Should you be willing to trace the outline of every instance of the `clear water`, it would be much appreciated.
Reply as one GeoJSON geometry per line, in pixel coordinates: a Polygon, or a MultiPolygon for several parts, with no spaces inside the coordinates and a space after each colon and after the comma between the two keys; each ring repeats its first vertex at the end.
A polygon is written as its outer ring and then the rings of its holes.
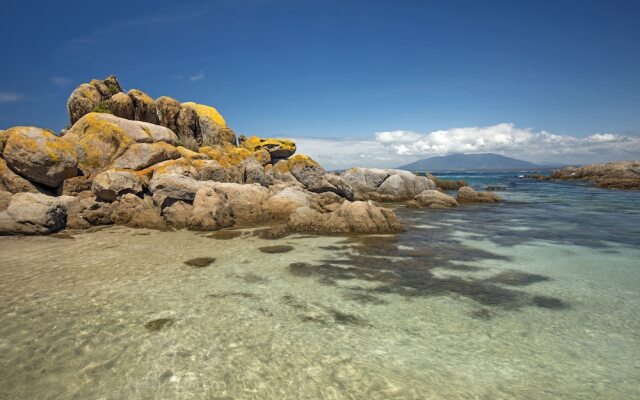
{"type": "Polygon", "coordinates": [[[188,232],[160,232],[119,227],[47,237],[0,237],[0,399],[546,399],[640,399],[640,193],[599,190],[582,185],[528,181],[511,174],[482,174],[461,176],[480,189],[488,185],[502,186],[505,202],[495,205],[465,206],[450,210],[397,210],[408,229],[400,235],[318,237],[299,234],[275,240],[262,239],[255,231],[240,231],[241,236],[188,232]],[[194,268],[184,262],[200,257],[216,258],[208,267],[194,268]],[[260,251],[265,246],[291,246],[292,251],[281,253],[260,251]]]}

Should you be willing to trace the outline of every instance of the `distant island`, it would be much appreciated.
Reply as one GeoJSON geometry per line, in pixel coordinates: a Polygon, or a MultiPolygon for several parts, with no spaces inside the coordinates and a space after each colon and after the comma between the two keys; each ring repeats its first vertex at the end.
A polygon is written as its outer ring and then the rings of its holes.
{"type": "Polygon", "coordinates": [[[443,156],[437,156],[419,160],[409,164],[399,167],[399,169],[411,171],[449,171],[472,170],[513,170],[551,168],[548,166],[544,166],[521,160],[493,153],[482,153],[480,154],[454,154],[443,156]]]}

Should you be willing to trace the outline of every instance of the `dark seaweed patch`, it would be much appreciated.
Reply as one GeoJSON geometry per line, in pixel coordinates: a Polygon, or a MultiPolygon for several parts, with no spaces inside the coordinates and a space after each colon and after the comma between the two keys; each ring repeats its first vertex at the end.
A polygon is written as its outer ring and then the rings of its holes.
{"type": "Polygon", "coordinates": [[[532,302],[535,306],[548,309],[557,310],[565,309],[569,307],[566,303],[559,299],[551,297],[543,296],[532,296],[532,302]]]}
{"type": "Polygon", "coordinates": [[[208,238],[216,239],[221,240],[228,240],[236,238],[241,236],[244,234],[240,231],[230,230],[220,230],[222,231],[217,231],[213,233],[206,236],[208,238]]]}
{"type": "Polygon", "coordinates": [[[203,268],[208,266],[215,262],[215,258],[207,257],[198,257],[200,258],[195,258],[185,261],[185,264],[192,267],[199,268],[203,268]]]}
{"type": "Polygon", "coordinates": [[[486,280],[492,283],[496,283],[505,285],[516,286],[523,286],[531,284],[550,280],[548,277],[534,274],[526,273],[521,271],[513,270],[508,270],[493,276],[486,280]]]}
{"type": "Polygon", "coordinates": [[[294,250],[294,247],[289,245],[275,245],[273,246],[268,246],[260,247],[259,250],[264,253],[273,254],[290,252],[290,251],[294,250]]]}
{"type": "Polygon", "coordinates": [[[259,297],[251,293],[245,292],[226,292],[224,293],[220,293],[208,294],[204,297],[211,298],[222,298],[235,297],[248,298],[255,299],[259,297]]]}
{"type": "Polygon", "coordinates": [[[157,319],[149,321],[144,325],[147,330],[152,331],[158,331],[166,327],[173,325],[175,321],[173,319],[167,318],[159,318],[161,319],[157,319]]]}

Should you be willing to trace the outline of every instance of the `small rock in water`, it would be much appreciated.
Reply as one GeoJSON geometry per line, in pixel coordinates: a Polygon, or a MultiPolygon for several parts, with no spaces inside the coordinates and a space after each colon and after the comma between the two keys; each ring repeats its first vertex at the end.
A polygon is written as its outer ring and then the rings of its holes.
{"type": "Polygon", "coordinates": [[[167,318],[160,318],[153,320],[149,321],[145,324],[145,328],[150,331],[158,331],[166,327],[172,326],[175,321],[173,319],[167,318]]]}
{"type": "Polygon", "coordinates": [[[274,254],[277,253],[284,253],[292,251],[294,249],[293,246],[287,245],[273,245],[275,246],[270,246],[260,247],[259,250],[264,253],[274,254]]]}
{"type": "Polygon", "coordinates": [[[196,258],[185,261],[185,264],[192,267],[199,268],[207,267],[208,266],[215,262],[215,258],[207,257],[198,257],[200,258],[196,258]]]}

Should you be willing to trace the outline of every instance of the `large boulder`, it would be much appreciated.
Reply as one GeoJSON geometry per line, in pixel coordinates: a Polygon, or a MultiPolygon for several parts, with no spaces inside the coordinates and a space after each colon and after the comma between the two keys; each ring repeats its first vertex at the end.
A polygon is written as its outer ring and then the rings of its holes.
{"type": "Polygon", "coordinates": [[[225,194],[216,190],[212,187],[206,186],[198,190],[193,202],[193,210],[188,222],[188,228],[196,230],[217,230],[233,225],[233,220],[228,200],[225,194]]]}
{"type": "Polygon", "coordinates": [[[162,141],[173,145],[177,144],[177,136],[170,130],[162,126],[141,122],[133,121],[103,113],[89,113],[80,119],[61,139],[75,147],[79,167],[85,175],[96,173],[104,170],[110,166],[112,162],[123,154],[129,146],[135,143],[150,143],[162,141]]]}
{"type": "Polygon", "coordinates": [[[311,194],[300,187],[292,186],[277,185],[271,188],[272,194],[264,203],[263,206],[264,212],[268,214],[273,219],[287,220],[292,213],[298,208],[306,206],[310,206],[309,198],[311,194]]]}
{"type": "Polygon", "coordinates": [[[75,156],[74,147],[69,143],[61,139],[52,132],[34,127],[14,127],[7,130],[8,134],[3,153],[4,158],[11,169],[28,180],[52,187],[57,187],[66,179],[78,175],[78,161],[75,156]]]}
{"type": "Polygon", "coordinates": [[[178,128],[178,120],[181,109],[181,104],[176,100],[167,96],[162,96],[155,100],[158,122],[159,124],[168,128],[179,136],[181,133],[178,128]]]}
{"type": "Polygon", "coordinates": [[[173,228],[180,229],[188,227],[189,221],[193,212],[194,207],[190,204],[182,201],[177,201],[162,209],[162,215],[167,223],[173,228]]]}
{"type": "Polygon", "coordinates": [[[113,162],[111,167],[114,168],[140,170],[160,162],[172,159],[176,159],[181,157],[180,152],[173,146],[164,142],[156,142],[154,143],[136,143],[129,146],[124,153],[113,162]]]}
{"type": "Polygon", "coordinates": [[[269,215],[263,211],[263,206],[270,196],[270,190],[258,184],[244,184],[211,182],[207,182],[206,185],[214,190],[226,199],[234,225],[241,226],[265,221],[269,219],[269,215]]]}
{"type": "Polygon", "coordinates": [[[76,200],[72,197],[67,196],[53,197],[38,193],[19,193],[13,195],[6,210],[0,212],[0,234],[43,234],[50,233],[61,230],[65,227],[67,215],[67,204],[76,200]]]}
{"type": "Polygon", "coordinates": [[[197,130],[200,130],[194,136],[202,143],[209,145],[215,145],[236,144],[236,137],[232,130],[228,128],[226,122],[220,113],[213,107],[192,102],[184,102],[182,106],[193,110],[197,116],[197,130]]]}
{"type": "Polygon", "coordinates": [[[163,229],[167,229],[167,225],[161,215],[159,209],[154,206],[150,198],[141,198],[133,194],[128,193],[121,197],[113,205],[112,217],[114,222],[119,225],[123,225],[134,228],[163,229]]]}
{"type": "Polygon", "coordinates": [[[144,180],[135,171],[125,170],[116,170],[112,169],[100,173],[96,175],[92,183],[92,189],[98,199],[104,201],[110,202],[114,201],[119,197],[128,194],[141,195],[146,187],[144,180]]]}
{"type": "Polygon", "coordinates": [[[147,122],[153,124],[158,124],[158,118],[155,101],[148,95],[137,89],[132,89],[126,94],[132,99],[134,114],[134,119],[137,121],[147,122]]]}
{"type": "Polygon", "coordinates": [[[93,111],[93,110],[103,99],[101,94],[95,86],[87,83],[83,83],[74,90],[68,99],[67,106],[70,122],[72,125],[85,115],[93,111]]]}
{"type": "Polygon", "coordinates": [[[4,159],[0,158],[0,190],[9,192],[14,193],[25,192],[38,193],[37,189],[32,183],[13,172],[7,165],[4,159]]]}
{"type": "Polygon", "coordinates": [[[345,201],[333,211],[327,212],[321,212],[309,207],[299,207],[291,215],[287,224],[292,231],[323,233],[347,233],[351,232],[364,233],[384,233],[399,232],[403,229],[396,216],[392,210],[376,206],[369,202],[356,201],[356,202],[345,201]]]}
{"type": "Polygon", "coordinates": [[[194,200],[196,194],[203,186],[203,182],[196,180],[191,177],[176,173],[168,173],[166,174],[160,174],[152,178],[149,184],[149,190],[155,195],[162,195],[175,200],[182,200],[190,202],[194,200]]]}
{"type": "Polygon", "coordinates": [[[448,208],[453,207],[459,205],[455,198],[451,196],[441,192],[437,190],[425,190],[416,196],[411,204],[416,207],[423,208],[448,208]]]}
{"type": "Polygon", "coordinates": [[[477,192],[472,188],[468,186],[464,186],[458,190],[457,195],[457,201],[460,203],[492,203],[501,201],[500,197],[493,193],[487,192],[477,192]]]}
{"type": "Polygon", "coordinates": [[[327,192],[333,192],[349,200],[353,200],[354,192],[348,182],[344,181],[341,177],[334,174],[330,174],[318,163],[306,155],[295,155],[287,160],[280,160],[269,170],[269,174],[277,181],[293,183],[298,182],[306,189],[312,192],[318,193],[327,192]]]}
{"type": "Polygon", "coordinates": [[[122,92],[119,92],[114,95],[107,101],[106,106],[112,115],[119,117],[132,120],[134,119],[134,106],[131,97],[126,94],[122,92]]]}
{"type": "Polygon", "coordinates": [[[432,190],[436,188],[434,182],[424,176],[419,176],[407,171],[393,169],[357,168],[352,168],[341,174],[341,178],[353,188],[355,199],[365,200],[369,199],[379,201],[403,201],[410,200],[425,190],[432,190]]]}
{"type": "Polygon", "coordinates": [[[252,152],[255,152],[264,149],[270,154],[271,159],[283,159],[291,157],[296,152],[296,145],[292,140],[284,139],[262,138],[255,136],[246,137],[242,135],[239,138],[239,145],[244,148],[252,152]]]}

